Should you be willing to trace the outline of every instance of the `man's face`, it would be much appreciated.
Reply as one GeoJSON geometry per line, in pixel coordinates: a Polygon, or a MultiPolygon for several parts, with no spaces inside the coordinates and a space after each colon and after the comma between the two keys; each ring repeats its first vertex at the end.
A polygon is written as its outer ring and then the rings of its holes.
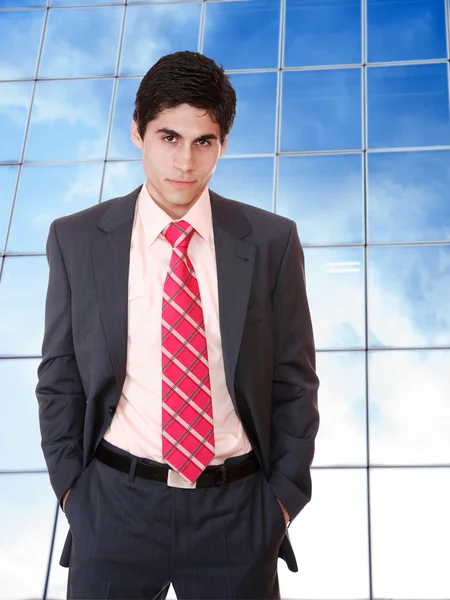
{"type": "Polygon", "coordinates": [[[158,114],[157,118],[149,122],[143,140],[139,136],[136,123],[132,123],[131,137],[136,146],[142,149],[142,164],[147,180],[146,184],[150,194],[157,204],[173,218],[182,218],[199,197],[212,177],[219,157],[225,152],[227,142],[220,144],[221,133],[219,125],[213,121],[206,111],[186,104],[183,104],[173,108],[165,109],[158,114]]]}

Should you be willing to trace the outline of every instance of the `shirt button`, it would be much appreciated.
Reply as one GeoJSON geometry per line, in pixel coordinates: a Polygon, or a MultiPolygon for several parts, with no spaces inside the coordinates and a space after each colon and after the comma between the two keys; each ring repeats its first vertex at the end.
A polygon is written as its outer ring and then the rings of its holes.
{"type": "Polygon", "coordinates": [[[110,406],[109,407],[109,413],[111,417],[113,417],[116,411],[116,407],[112,405],[110,406]]]}

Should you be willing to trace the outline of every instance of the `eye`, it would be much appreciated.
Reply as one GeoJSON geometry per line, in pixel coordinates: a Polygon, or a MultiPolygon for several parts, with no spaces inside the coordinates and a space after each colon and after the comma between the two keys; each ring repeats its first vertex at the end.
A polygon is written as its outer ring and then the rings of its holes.
{"type": "Polygon", "coordinates": [[[170,143],[175,140],[177,139],[175,137],[171,135],[167,135],[162,139],[170,143]]]}
{"type": "Polygon", "coordinates": [[[209,141],[205,139],[201,139],[197,141],[197,144],[203,147],[209,146],[211,145],[209,141]]]}

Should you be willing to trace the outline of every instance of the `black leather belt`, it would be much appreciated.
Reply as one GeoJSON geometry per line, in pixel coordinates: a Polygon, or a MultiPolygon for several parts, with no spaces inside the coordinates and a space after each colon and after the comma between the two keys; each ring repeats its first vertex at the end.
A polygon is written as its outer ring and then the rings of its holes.
{"type": "Polygon", "coordinates": [[[253,456],[241,464],[225,467],[225,465],[214,466],[210,466],[202,473],[194,484],[190,484],[169,467],[154,466],[138,459],[135,461],[100,444],[96,452],[96,458],[108,466],[128,474],[132,471],[134,461],[135,463],[134,475],[139,477],[164,483],[172,487],[189,488],[203,488],[223,485],[245,477],[255,472],[259,469],[259,464],[253,456]]]}

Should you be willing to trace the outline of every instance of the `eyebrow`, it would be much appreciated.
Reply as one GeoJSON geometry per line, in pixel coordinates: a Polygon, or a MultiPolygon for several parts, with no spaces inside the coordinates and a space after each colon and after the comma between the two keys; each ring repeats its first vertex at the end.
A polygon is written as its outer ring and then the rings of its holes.
{"type": "MultiPolygon", "coordinates": [[[[183,140],[183,136],[179,133],[174,130],[167,128],[164,127],[159,129],[155,132],[158,134],[163,133],[170,136],[176,137],[183,140]]],[[[193,141],[196,142],[200,140],[217,140],[218,138],[217,134],[212,133],[208,133],[198,137],[193,141]]]]}

